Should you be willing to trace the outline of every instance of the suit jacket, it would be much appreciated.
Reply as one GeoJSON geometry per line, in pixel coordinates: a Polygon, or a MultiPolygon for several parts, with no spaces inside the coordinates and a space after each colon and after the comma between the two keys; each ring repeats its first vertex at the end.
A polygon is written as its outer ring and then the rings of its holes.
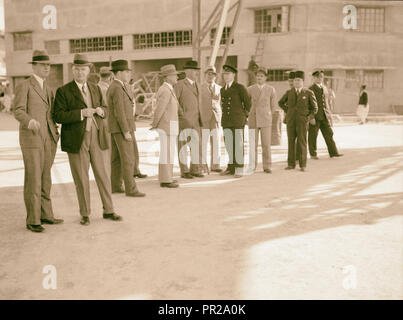
{"type": "Polygon", "coordinates": [[[198,99],[199,89],[196,81],[193,87],[187,79],[182,80],[178,81],[174,88],[176,96],[179,102],[179,108],[178,112],[179,118],[179,125],[180,129],[191,128],[195,129],[200,128],[201,124],[200,111],[198,99]]]}
{"type": "Polygon", "coordinates": [[[248,115],[251,107],[251,103],[249,95],[246,88],[241,84],[233,82],[231,86],[226,91],[225,87],[221,88],[222,121],[221,119],[221,123],[223,128],[242,128],[245,126],[248,115]]]}
{"type": "Polygon", "coordinates": [[[213,118],[216,124],[220,124],[221,120],[221,112],[220,99],[221,101],[220,92],[221,86],[215,83],[212,84],[212,90],[210,89],[209,84],[205,83],[201,86],[201,103],[200,110],[202,125],[205,128],[213,129],[217,126],[210,128],[213,118]]]}
{"type": "Polygon", "coordinates": [[[109,129],[110,133],[122,133],[135,131],[136,129],[134,118],[133,102],[133,98],[132,93],[125,88],[118,80],[114,80],[110,85],[107,91],[107,102],[109,113],[108,121],[109,129]]]}
{"type": "Polygon", "coordinates": [[[286,112],[286,120],[288,125],[290,119],[291,120],[296,119],[297,116],[301,116],[306,117],[307,121],[313,118],[317,112],[318,108],[316,99],[314,94],[311,90],[306,88],[302,88],[301,92],[298,96],[295,88],[290,88],[285,94],[279,102],[280,107],[286,112]]]}
{"type": "Polygon", "coordinates": [[[40,147],[43,143],[41,137],[43,138],[49,133],[56,144],[59,138],[59,133],[56,125],[52,118],[52,112],[54,101],[54,92],[48,86],[45,94],[36,79],[32,76],[17,86],[12,110],[13,110],[15,117],[19,122],[19,140],[21,147],[26,147],[33,148],[40,147]],[[28,129],[28,125],[31,119],[37,120],[40,124],[40,134],[35,134],[32,130],[28,129]]]}
{"type": "Polygon", "coordinates": [[[325,119],[330,123],[328,124],[333,125],[332,120],[329,101],[329,94],[328,89],[324,86],[322,86],[323,90],[317,85],[313,84],[309,89],[313,91],[315,95],[317,101],[318,107],[318,111],[315,116],[316,121],[317,120],[325,120],[325,119]]]}
{"type": "Polygon", "coordinates": [[[162,86],[158,90],[156,96],[156,104],[152,124],[151,123],[152,128],[157,128],[164,131],[167,136],[178,135],[178,118],[179,102],[175,94],[174,90],[169,87],[167,83],[164,82],[162,86]]]}
{"type": "MultiPolygon", "coordinates": [[[[84,137],[86,125],[86,118],[81,119],[81,110],[87,108],[86,104],[80,90],[74,80],[57,89],[53,114],[53,119],[58,123],[62,123],[61,136],[61,150],[70,153],[79,153],[84,137]]],[[[87,82],[92,101],[92,107],[94,108],[101,107],[104,111],[104,118],[102,118],[96,114],[93,115],[99,129],[99,143],[102,150],[108,149],[107,125],[104,122],[107,116],[107,111],[104,105],[101,91],[99,87],[93,83],[87,82]]]]}
{"type": "Polygon", "coordinates": [[[257,84],[248,87],[248,92],[251,98],[251,108],[248,119],[248,128],[257,128],[268,127],[272,126],[272,115],[275,110],[276,98],[276,94],[275,89],[271,86],[266,84],[265,83],[261,91],[257,84]]]}
{"type": "Polygon", "coordinates": [[[360,94],[359,100],[359,104],[362,105],[367,105],[368,103],[368,95],[366,91],[362,91],[360,94]]]}

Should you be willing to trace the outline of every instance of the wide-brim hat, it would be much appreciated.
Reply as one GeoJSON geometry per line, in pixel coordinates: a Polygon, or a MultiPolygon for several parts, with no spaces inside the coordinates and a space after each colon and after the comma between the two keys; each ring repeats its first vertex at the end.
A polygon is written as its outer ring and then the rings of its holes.
{"type": "Polygon", "coordinates": [[[165,76],[174,75],[178,75],[179,73],[176,69],[175,65],[171,64],[167,64],[169,65],[165,65],[160,68],[160,75],[164,77],[165,76]]]}
{"type": "Polygon", "coordinates": [[[193,69],[198,70],[200,69],[198,65],[198,62],[193,60],[190,60],[185,63],[184,69],[193,69]]]}
{"type": "Polygon", "coordinates": [[[295,77],[295,71],[290,71],[288,74],[288,79],[289,79],[293,80],[295,77]]]}
{"type": "Polygon", "coordinates": [[[205,73],[211,72],[215,74],[217,74],[215,66],[210,66],[206,69],[205,73]]]}
{"type": "Polygon", "coordinates": [[[300,71],[296,71],[295,73],[295,77],[293,78],[299,78],[303,80],[304,80],[304,71],[298,70],[300,71]]]}
{"type": "Polygon", "coordinates": [[[87,56],[84,54],[83,54],[78,53],[74,55],[73,61],[73,65],[76,66],[90,66],[93,64],[89,62],[87,56]]]}
{"type": "Polygon", "coordinates": [[[131,70],[128,65],[128,61],[126,60],[121,60],[123,59],[119,60],[113,61],[111,67],[111,71],[115,72],[120,71],[131,71],[131,70]]]}
{"type": "Polygon", "coordinates": [[[236,68],[230,65],[227,65],[227,64],[223,66],[224,73],[225,72],[231,72],[236,74],[238,72],[236,68]]]}
{"type": "Polygon", "coordinates": [[[50,58],[46,51],[42,50],[34,50],[32,60],[33,61],[27,62],[31,64],[37,63],[44,64],[51,64],[50,58]]]}

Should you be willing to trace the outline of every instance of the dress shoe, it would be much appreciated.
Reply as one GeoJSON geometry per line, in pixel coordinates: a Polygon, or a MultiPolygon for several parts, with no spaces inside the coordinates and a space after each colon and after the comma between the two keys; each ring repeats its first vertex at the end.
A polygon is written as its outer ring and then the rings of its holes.
{"type": "Polygon", "coordinates": [[[338,154],[330,156],[331,158],[334,157],[340,157],[344,155],[342,154],[338,154]]]}
{"type": "Polygon", "coordinates": [[[319,160],[319,157],[317,156],[311,156],[311,159],[319,160]]]}
{"type": "Polygon", "coordinates": [[[106,214],[104,212],[103,217],[105,219],[109,219],[115,221],[121,221],[122,219],[122,217],[114,213],[110,213],[106,214]]]}
{"type": "Polygon", "coordinates": [[[214,169],[210,171],[215,172],[220,173],[224,171],[221,169],[214,169]]]}
{"type": "Polygon", "coordinates": [[[44,224],[60,224],[64,222],[64,220],[63,219],[59,219],[55,218],[51,220],[47,219],[41,219],[41,223],[44,224]]]}
{"type": "Polygon", "coordinates": [[[264,172],[267,173],[272,173],[271,169],[264,169],[264,172]]]}
{"type": "Polygon", "coordinates": [[[39,233],[44,231],[45,229],[40,225],[26,225],[27,229],[33,231],[31,232],[35,232],[39,233]]]}
{"type": "Polygon", "coordinates": [[[131,197],[145,197],[146,194],[138,191],[133,191],[135,192],[127,193],[126,196],[131,197]]]}
{"type": "Polygon", "coordinates": [[[224,176],[229,175],[234,175],[234,172],[230,170],[225,170],[225,171],[220,173],[220,175],[224,176]]]}
{"type": "Polygon", "coordinates": [[[89,217],[85,216],[83,216],[80,221],[80,224],[83,225],[88,225],[90,224],[90,220],[89,217]]]}
{"type": "Polygon", "coordinates": [[[136,174],[133,176],[136,178],[144,178],[148,177],[148,175],[140,173],[136,174]]]}
{"type": "Polygon", "coordinates": [[[306,168],[305,167],[301,167],[300,170],[300,171],[305,172],[306,170],[306,168]]]}
{"type": "Polygon", "coordinates": [[[287,170],[292,170],[296,168],[292,166],[288,166],[284,169],[287,170]]]}
{"type": "Polygon", "coordinates": [[[172,183],[160,183],[161,188],[162,187],[171,188],[178,188],[179,186],[180,185],[175,182],[170,182],[172,183]]]}
{"type": "Polygon", "coordinates": [[[118,188],[120,189],[112,189],[112,193],[123,193],[126,191],[122,188],[118,188]]]}
{"type": "Polygon", "coordinates": [[[181,174],[181,178],[189,179],[193,179],[193,176],[188,172],[181,174]]]}
{"type": "Polygon", "coordinates": [[[190,174],[194,177],[203,178],[204,176],[204,174],[200,173],[192,173],[190,174]]]}

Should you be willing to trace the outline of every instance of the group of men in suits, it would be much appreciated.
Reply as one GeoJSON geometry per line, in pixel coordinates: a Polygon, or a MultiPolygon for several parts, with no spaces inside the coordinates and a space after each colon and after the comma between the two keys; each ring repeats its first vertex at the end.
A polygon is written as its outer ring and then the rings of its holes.
{"type": "MultiPolygon", "coordinates": [[[[135,177],[147,177],[139,172],[138,148],[135,135],[134,106],[134,96],[128,85],[132,76],[126,59],[113,61],[111,70],[105,68],[101,70],[101,81],[99,85],[87,81],[91,64],[84,54],[75,54],[72,70],[74,80],[57,89],[56,94],[47,86],[46,81],[50,71],[50,59],[46,52],[35,50],[32,59],[33,75],[17,87],[13,110],[16,118],[20,123],[20,142],[25,167],[24,198],[27,214],[26,227],[33,232],[43,232],[42,224],[58,224],[64,221],[54,217],[50,195],[51,185],[51,169],[55,156],[59,135],[56,123],[61,124],[61,150],[67,152],[78,200],[82,225],[89,225],[91,212],[90,201],[89,168],[91,164],[103,206],[103,218],[118,221],[123,220],[114,210],[112,193],[124,193],[130,197],[145,197],[136,184],[135,177]]],[[[182,179],[191,179],[204,176],[203,171],[208,168],[206,156],[209,141],[211,150],[210,168],[214,172],[241,178],[244,173],[244,128],[248,124],[250,149],[249,172],[255,172],[257,164],[257,145],[260,137],[262,147],[263,169],[264,173],[271,173],[271,148],[272,116],[276,108],[276,90],[266,83],[266,70],[259,68],[256,73],[257,83],[247,88],[235,81],[237,69],[229,64],[223,66],[223,88],[215,82],[217,74],[215,67],[211,66],[205,70],[205,81],[201,86],[197,82],[199,68],[196,61],[188,61],[184,68],[186,77],[178,82],[178,73],[174,65],[166,65],[161,68],[163,83],[158,90],[151,130],[157,130],[160,138],[159,182],[161,187],[176,188],[180,185],[173,178],[174,153],[177,146],[182,179]],[[229,159],[227,167],[223,172],[220,167],[220,125],[223,129],[225,146],[229,159]],[[188,149],[190,149],[190,168],[188,164],[188,149]]],[[[303,87],[304,71],[290,73],[290,88],[277,104],[286,112],[288,143],[288,169],[295,169],[297,156],[301,170],[305,171],[307,160],[307,131],[311,158],[318,159],[316,152],[316,141],[319,129],[323,133],[331,158],[340,156],[333,139],[331,115],[328,109],[326,88],[323,84],[323,71],[313,72],[314,84],[308,89],[303,87]]]]}
{"type": "Polygon", "coordinates": [[[288,166],[284,169],[289,170],[295,169],[297,160],[299,162],[300,170],[305,172],[307,164],[307,147],[309,144],[309,152],[312,159],[318,160],[316,143],[319,129],[321,131],[326,143],[330,157],[339,157],[344,155],[339,153],[333,138],[332,121],[329,104],[329,94],[323,82],[324,78],[324,71],[320,70],[312,73],[314,82],[309,89],[304,87],[304,71],[289,72],[289,79],[290,88],[279,101],[279,106],[285,111],[285,123],[287,124],[288,146],[288,166]],[[308,144],[307,141],[307,132],[308,134],[308,144]]]}
{"type": "Polygon", "coordinates": [[[63,220],[54,217],[50,196],[51,184],[51,168],[54,161],[59,134],[56,123],[61,124],[61,149],[68,154],[69,163],[76,190],[81,218],[80,223],[85,226],[91,223],[89,217],[91,213],[90,200],[89,167],[91,165],[103,206],[103,218],[118,222],[123,218],[115,213],[111,192],[125,192],[127,196],[144,198],[145,194],[139,191],[134,180],[135,176],[146,176],[136,171],[136,159],[137,145],[134,134],[135,127],[133,115],[133,97],[127,86],[130,76],[127,60],[117,60],[112,63],[112,68],[115,78],[103,97],[102,88],[88,80],[91,64],[84,54],[75,54],[72,68],[73,81],[57,89],[56,94],[47,86],[46,79],[49,75],[51,62],[48,54],[41,50],[35,50],[31,62],[33,70],[32,76],[17,86],[13,109],[14,114],[20,125],[19,134],[25,169],[24,198],[27,214],[26,227],[33,232],[44,232],[43,224],[61,224],[63,220]],[[118,158],[117,163],[111,166],[111,159],[118,158]],[[112,153],[108,151],[112,143],[112,153]],[[116,185],[117,191],[111,188],[116,185]],[[123,191],[122,180],[125,186],[123,191]]]}

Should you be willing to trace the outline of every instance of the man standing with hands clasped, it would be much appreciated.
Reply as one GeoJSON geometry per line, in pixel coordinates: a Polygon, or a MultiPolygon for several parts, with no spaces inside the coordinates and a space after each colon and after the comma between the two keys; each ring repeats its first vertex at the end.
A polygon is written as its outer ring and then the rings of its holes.
{"type": "Polygon", "coordinates": [[[133,98],[128,84],[131,77],[131,71],[128,67],[128,60],[117,60],[112,62],[112,70],[115,78],[109,87],[107,93],[107,101],[110,112],[108,120],[109,128],[111,135],[112,152],[111,153],[111,176],[112,192],[122,193],[125,192],[127,197],[143,197],[146,195],[138,191],[133,174],[135,163],[135,154],[136,142],[134,134],[135,126],[133,108],[133,98]],[[124,191],[121,185],[122,176],[125,187],[124,191]]]}
{"type": "Polygon", "coordinates": [[[40,224],[60,224],[64,220],[54,218],[52,204],[50,197],[50,193],[52,184],[51,175],[51,168],[54,161],[59,134],[55,123],[52,118],[52,112],[54,97],[54,93],[46,84],[46,79],[49,75],[50,69],[50,60],[48,54],[44,51],[35,50],[31,61],[33,72],[32,76],[16,87],[16,94],[12,110],[16,119],[20,122],[19,133],[19,140],[23,156],[25,172],[24,187],[24,200],[27,212],[26,227],[33,232],[42,232],[45,230],[40,224]]]}
{"type": "Polygon", "coordinates": [[[75,54],[73,65],[73,76],[74,80],[57,89],[53,117],[56,122],[62,124],[61,135],[61,150],[68,153],[69,162],[76,189],[79,205],[82,225],[90,225],[89,217],[91,212],[90,205],[89,166],[91,164],[103,205],[103,218],[115,221],[122,220],[122,217],[114,213],[111,192],[111,182],[107,167],[108,147],[107,129],[103,121],[106,115],[106,110],[104,106],[101,90],[97,85],[87,82],[91,64],[85,54],[75,54]]]}
{"type": "Polygon", "coordinates": [[[312,120],[317,112],[318,108],[314,93],[310,90],[303,87],[304,81],[304,71],[296,71],[294,81],[293,79],[294,88],[287,91],[286,95],[279,101],[280,107],[287,112],[286,117],[288,141],[288,166],[284,169],[288,170],[295,169],[296,163],[296,149],[300,150],[300,155],[299,163],[301,171],[305,171],[307,162],[307,130],[309,121],[312,120]],[[298,144],[297,149],[295,146],[296,139],[298,144]]]}

